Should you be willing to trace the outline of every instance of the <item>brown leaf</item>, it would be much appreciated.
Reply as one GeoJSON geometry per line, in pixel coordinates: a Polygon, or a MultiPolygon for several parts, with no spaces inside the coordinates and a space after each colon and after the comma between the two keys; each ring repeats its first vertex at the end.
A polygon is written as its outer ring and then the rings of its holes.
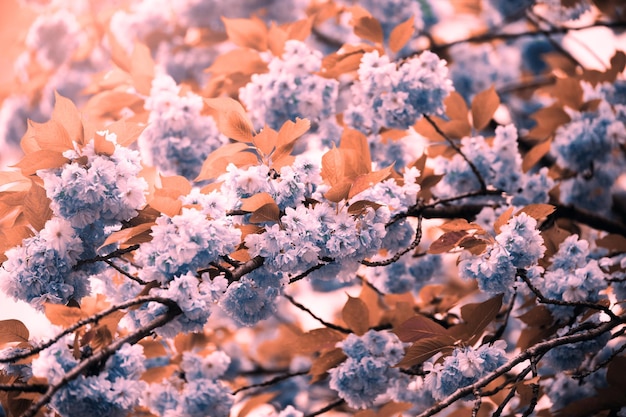
{"type": "Polygon", "coordinates": [[[177,365],[169,364],[170,365],[152,367],[146,370],[141,376],[141,380],[150,383],[159,383],[165,379],[171,376],[181,368],[177,365]]]}
{"type": "Polygon", "coordinates": [[[618,234],[609,234],[595,241],[597,246],[602,247],[608,249],[612,252],[616,252],[618,253],[622,252],[626,252],[626,237],[618,234]]]}
{"type": "Polygon", "coordinates": [[[444,100],[444,104],[446,108],[446,113],[448,117],[452,120],[459,120],[468,121],[468,113],[469,111],[465,100],[462,95],[455,91],[452,91],[444,100]]]}
{"type": "Polygon", "coordinates": [[[383,32],[382,27],[379,21],[375,18],[371,16],[365,16],[358,18],[354,24],[354,33],[361,38],[372,42],[376,44],[382,44],[383,40],[383,32]]]}
{"type": "Polygon", "coordinates": [[[498,233],[499,235],[501,227],[508,223],[512,215],[514,208],[515,207],[509,207],[506,211],[501,214],[495,222],[494,225],[494,229],[497,235],[498,233]]]}
{"type": "Polygon", "coordinates": [[[389,39],[389,48],[395,53],[401,50],[407,43],[413,35],[415,30],[414,23],[414,17],[412,16],[400,24],[399,24],[391,31],[389,39]]]}
{"type": "Polygon", "coordinates": [[[266,125],[261,131],[252,138],[252,142],[255,147],[261,155],[266,156],[271,154],[277,144],[278,132],[271,128],[266,125]]]}
{"type": "Polygon", "coordinates": [[[304,354],[308,354],[334,348],[336,344],[344,339],[344,335],[343,335],[337,331],[327,328],[321,328],[317,329],[314,329],[295,338],[291,345],[294,353],[304,354]]]}
{"type": "Polygon", "coordinates": [[[224,114],[220,114],[220,131],[226,136],[237,141],[248,143],[253,142],[253,129],[247,117],[236,111],[230,111],[224,114]]]}
{"type": "Polygon", "coordinates": [[[413,407],[413,404],[409,403],[401,402],[395,402],[391,401],[386,404],[380,408],[376,417],[392,417],[400,415],[401,417],[403,412],[407,411],[413,407]]]}
{"type": "Polygon", "coordinates": [[[502,305],[503,294],[498,295],[481,303],[473,303],[464,305],[461,309],[461,316],[465,322],[449,329],[449,334],[457,338],[465,341],[469,344],[473,344],[478,339],[485,329],[495,318],[499,312],[502,305]]]}
{"type": "MultiPolygon", "coordinates": [[[[352,170],[355,176],[371,172],[371,158],[369,144],[366,136],[361,132],[357,130],[345,127],[342,133],[339,147],[342,151],[351,151],[355,156],[352,170]]],[[[348,153],[344,152],[344,161],[345,157],[348,153]]]]}
{"type": "Polygon", "coordinates": [[[263,205],[253,212],[249,220],[252,224],[253,223],[276,222],[280,220],[280,210],[278,206],[275,202],[271,202],[263,205]]]}
{"type": "Polygon", "coordinates": [[[540,109],[534,113],[531,117],[533,119],[537,122],[537,125],[531,129],[527,136],[529,139],[544,140],[552,136],[558,127],[570,121],[571,119],[569,115],[564,111],[563,107],[555,103],[554,105],[540,109]]]}
{"type": "Polygon", "coordinates": [[[456,247],[463,238],[468,235],[466,231],[462,230],[456,231],[447,232],[442,235],[435,241],[431,244],[428,250],[428,253],[433,254],[438,254],[447,252],[452,249],[456,247]]]}
{"type": "Polygon", "coordinates": [[[273,55],[279,57],[283,54],[286,41],[290,38],[287,32],[284,28],[277,26],[275,22],[272,22],[268,32],[268,47],[273,55]]]}
{"type": "Polygon", "coordinates": [[[14,167],[20,168],[24,176],[34,175],[37,170],[58,168],[70,161],[63,156],[61,152],[48,150],[39,150],[25,155],[20,162],[14,165],[14,167]]]}
{"type": "Polygon", "coordinates": [[[6,320],[0,320],[0,345],[8,343],[17,342],[28,342],[29,338],[29,332],[27,328],[21,321],[14,319],[10,319],[6,320]]]}
{"type": "Polygon", "coordinates": [[[400,340],[404,342],[415,342],[422,339],[447,335],[447,329],[427,317],[420,315],[415,315],[402,323],[402,324],[393,330],[400,340]]]}
{"type": "Polygon", "coordinates": [[[551,140],[546,140],[534,146],[531,150],[527,152],[523,159],[522,166],[523,171],[528,172],[536,164],[550,151],[551,147],[551,140]]]}
{"type": "Polygon", "coordinates": [[[525,213],[529,216],[532,217],[538,221],[548,216],[553,213],[556,209],[556,207],[552,205],[548,204],[532,204],[526,206],[518,211],[515,215],[520,215],[521,213],[525,213]]]}
{"type": "Polygon", "coordinates": [[[479,232],[484,232],[481,226],[474,222],[470,223],[464,219],[455,219],[450,221],[439,226],[444,232],[457,231],[461,231],[476,230],[479,232]]]}
{"type": "Polygon", "coordinates": [[[408,348],[404,358],[395,366],[403,368],[409,368],[413,366],[421,364],[433,356],[440,352],[453,351],[456,340],[450,336],[446,335],[422,339],[416,342],[408,348]]]}
{"type": "Polygon", "coordinates": [[[328,370],[337,366],[344,361],[347,357],[341,348],[336,348],[326,352],[322,353],[319,357],[314,360],[309,371],[309,375],[313,376],[313,382],[317,381],[321,379],[320,377],[324,375],[328,370]]]}
{"type": "Polygon", "coordinates": [[[500,100],[495,90],[494,85],[491,88],[477,94],[472,101],[472,115],[473,125],[476,130],[482,130],[488,125],[500,104],[500,100]]]}
{"type": "Polygon", "coordinates": [[[358,298],[348,296],[348,300],[342,310],[342,317],[347,326],[358,335],[363,335],[369,328],[369,312],[364,302],[358,298]]]}
{"type": "Polygon", "coordinates": [[[348,214],[355,216],[359,216],[365,214],[368,208],[371,208],[375,210],[383,206],[382,205],[371,201],[364,200],[360,200],[355,202],[348,207],[348,214]]]}

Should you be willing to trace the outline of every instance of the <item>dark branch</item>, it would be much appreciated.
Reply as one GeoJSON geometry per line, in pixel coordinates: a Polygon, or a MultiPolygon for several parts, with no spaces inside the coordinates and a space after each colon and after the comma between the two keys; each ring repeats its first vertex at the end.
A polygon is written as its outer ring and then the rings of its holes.
{"type": "Polygon", "coordinates": [[[291,373],[277,376],[269,380],[259,383],[241,387],[233,391],[233,395],[243,391],[255,388],[264,387],[270,386],[287,379],[298,376],[305,375],[309,372],[307,371],[301,371],[299,372],[291,373]]]}
{"type": "Polygon", "coordinates": [[[313,313],[312,311],[303,305],[297,302],[294,298],[287,294],[282,295],[293,305],[299,309],[305,312],[325,326],[343,333],[348,334],[352,333],[352,331],[346,328],[327,322],[313,313]]]}

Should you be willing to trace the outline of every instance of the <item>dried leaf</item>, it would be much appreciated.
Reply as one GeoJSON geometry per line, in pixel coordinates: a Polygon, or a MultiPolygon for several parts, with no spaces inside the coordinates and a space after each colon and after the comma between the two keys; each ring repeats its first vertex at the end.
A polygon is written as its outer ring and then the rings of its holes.
{"type": "Polygon", "coordinates": [[[447,116],[452,120],[460,120],[467,121],[469,109],[463,96],[456,91],[452,91],[444,101],[447,116]]]}
{"type": "Polygon", "coordinates": [[[369,312],[365,303],[361,299],[348,296],[348,300],[342,310],[342,317],[347,326],[358,335],[363,335],[369,328],[369,312]]]}
{"type": "Polygon", "coordinates": [[[364,200],[360,200],[355,202],[348,207],[348,214],[355,216],[359,216],[365,214],[368,208],[371,208],[375,210],[383,206],[382,205],[371,201],[364,200]]]}
{"type": "Polygon", "coordinates": [[[473,222],[471,223],[464,219],[455,219],[450,221],[439,226],[444,232],[457,231],[462,231],[475,230],[479,232],[484,232],[483,228],[478,224],[473,222]]]}
{"type": "Polygon", "coordinates": [[[6,320],[0,320],[0,345],[8,343],[17,342],[28,342],[29,338],[29,332],[27,328],[21,321],[14,319],[10,319],[6,320]]]}
{"type": "Polygon", "coordinates": [[[389,48],[395,53],[401,50],[407,43],[413,35],[415,30],[414,23],[414,17],[412,16],[400,24],[399,24],[391,31],[389,39],[389,48]]]}

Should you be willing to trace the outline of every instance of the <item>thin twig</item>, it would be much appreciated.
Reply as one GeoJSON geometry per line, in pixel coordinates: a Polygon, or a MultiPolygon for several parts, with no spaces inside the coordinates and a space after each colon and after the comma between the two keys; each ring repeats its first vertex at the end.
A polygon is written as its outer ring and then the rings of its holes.
{"type": "Polygon", "coordinates": [[[81,260],[78,261],[76,267],[78,267],[85,264],[89,264],[98,262],[105,261],[115,258],[120,257],[123,255],[131,252],[138,249],[141,246],[138,244],[122,249],[118,249],[106,255],[101,256],[97,256],[93,258],[81,260]]]}
{"type": "Polygon", "coordinates": [[[331,403],[324,407],[312,413],[306,415],[305,417],[314,417],[325,413],[341,405],[346,401],[342,399],[339,399],[332,403],[331,403]]]}
{"type": "Polygon", "coordinates": [[[106,260],[102,261],[104,262],[111,267],[121,274],[134,281],[142,285],[145,285],[149,283],[129,273],[118,266],[112,261],[110,260],[106,260]]]}
{"type": "Polygon", "coordinates": [[[299,371],[301,372],[289,373],[284,375],[280,375],[275,377],[271,379],[260,383],[244,386],[234,390],[232,394],[235,395],[240,392],[251,389],[255,388],[264,387],[270,386],[287,379],[298,376],[305,375],[310,371],[299,371]]]}
{"type": "Polygon", "coordinates": [[[418,224],[416,228],[416,232],[415,237],[410,245],[404,249],[398,252],[392,257],[382,261],[376,261],[374,262],[365,260],[361,261],[362,264],[369,267],[386,266],[391,264],[399,260],[403,255],[412,250],[416,248],[420,244],[422,235],[422,216],[418,216],[418,224]]]}
{"type": "Polygon", "coordinates": [[[103,363],[125,344],[134,344],[150,334],[153,330],[166,324],[183,312],[177,307],[169,307],[166,313],[158,317],[136,331],[123,338],[119,339],[82,361],[75,367],[68,371],[58,383],[50,385],[47,390],[38,400],[31,405],[21,417],[34,417],[42,407],[49,403],[53,396],[57,392],[64,386],[85,372],[93,366],[99,363],[103,363]]]}
{"type": "Polygon", "coordinates": [[[479,182],[481,191],[488,190],[484,179],[473,162],[469,159],[455,142],[446,134],[441,129],[428,115],[424,114],[425,120],[434,128],[436,132],[444,138],[448,143],[468,164],[479,182]]]}
{"type": "Polygon", "coordinates": [[[299,309],[307,313],[313,318],[325,326],[343,333],[348,334],[352,333],[351,330],[335,324],[327,322],[315,314],[309,309],[295,300],[296,299],[285,293],[282,295],[292,304],[299,309]]]}
{"type": "Polygon", "coordinates": [[[65,329],[60,333],[46,342],[22,352],[5,357],[0,357],[0,363],[12,363],[18,360],[23,359],[38,353],[51,346],[63,337],[71,333],[88,324],[95,323],[107,316],[117,311],[137,305],[149,302],[157,302],[172,308],[177,307],[174,301],[161,297],[147,296],[143,296],[111,307],[98,313],[77,322],[65,329]]]}
{"type": "Polygon", "coordinates": [[[0,384],[0,391],[11,392],[25,392],[40,393],[42,394],[46,392],[48,388],[48,384],[23,384],[15,383],[13,384],[0,384]]]}

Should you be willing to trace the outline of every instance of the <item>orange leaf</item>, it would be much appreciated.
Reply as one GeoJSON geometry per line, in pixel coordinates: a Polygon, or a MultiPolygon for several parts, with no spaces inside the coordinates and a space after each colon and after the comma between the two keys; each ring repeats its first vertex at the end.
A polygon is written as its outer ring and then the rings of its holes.
{"type": "Polygon", "coordinates": [[[32,152],[24,156],[21,161],[13,166],[21,169],[23,175],[27,176],[35,174],[39,169],[49,169],[58,168],[70,161],[63,156],[61,152],[46,150],[37,150],[39,151],[32,152]]]}
{"type": "Polygon", "coordinates": [[[94,151],[99,155],[111,156],[115,151],[115,144],[105,138],[107,137],[98,133],[95,133],[94,138],[94,151]]]}
{"type": "Polygon", "coordinates": [[[14,319],[10,319],[6,320],[0,320],[0,345],[7,343],[16,342],[28,342],[29,338],[29,332],[27,328],[21,321],[14,319]]]}
{"type": "Polygon", "coordinates": [[[407,43],[413,35],[415,30],[414,23],[414,17],[412,16],[400,24],[399,24],[391,31],[389,39],[389,48],[395,53],[401,50],[407,43]]]}
{"type": "Polygon", "coordinates": [[[237,136],[231,138],[248,142],[252,142],[252,137],[253,125],[246,113],[242,105],[237,101],[229,97],[220,97],[218,98],[204,99],[205,103],[210,107],[218,111],[218,117],[217,122],[220,132],[230,137],[229,132],[237,136]]]}
{"type": "Polygon", "coordinates": [[[280,146],[288,145],[297,139],[309,130],[311,125],[309,120],[307,119],[296,118],[295,123],[290,120],[286,121],[281,127],[278,133],[277,145],[280,146]]]}
{"type": "Polygon", "coordinates": [[[215,76],[217,75],[224,74],[229,75],[238,72],[244,74],[251,74],[267,72],[267,63],[264,62],[257,51],[248,49],[234,49],[236,50],[229,51],[216,57],[211,66],[204,71],[209,72],[215,76]]]}
{"type": "Polygon", "coordinates": [[[474,222],[470,223],[464,219],[455,219],[439,226],[442,230],[446,232],[455,231],[459,231],[476,230],[480,232],[484,231],[481,226],[474,222]]]}
{"type": "Polygon", "coordinates": [[[117,143],[122,146],[127,147],[131,145],[142,133],[146,126],[138,123],[131,122],[121,119],[106,126],[106,129],[111,133],[115,133],[117,137],[117,143]]]}
{"type": "Polygon", "coordinates": [[[182,201],[168,197],[155,196],[149,203],[151,207],[168,216],[173,217],[179,214],[181,210],[182,206],[182,201]]]}
{"type": "Polygon", "coordinates": [[[508,223],[512,215],[514,207],[509,207],[506,211],[501,214],[495,222],[494,225],[494,229],[497,234],[499,234],[502,226],[508,223]]]}
{"type": "Polygon", "coordinates": [[[50,200],[47,198],[46,193],[43,187],[33,182],[31,188],[25,196],[23,210],[24,215],[33,228],[38,231],[43,229],[47,220],[51,218],[53,214],[50,205],[50,200]]]}
{"type": "Polygon", "coordinates": [[[163,189],[171,190],[175,191],[176,196],[187,195],[192,191],[192,186],[186,178],[182,176],[174,175],[176,176],[160,176],[161,184],[163,189]]]}
{"type": "Polygon", "coordinates": [[[241,200],[242,201],[241,210],[251,212],[253,212],[265,205],[275,203],[275,201],[270,194],[266,192],[262,192],[241,200]]]}
{"type": "Polygon", "coordinates": [[[109,30],[107,33],[107,39],[110,47],[111,53],[111,59],[118,67],[127,72],[130,72],[130,58],[124,48],[120,44],[117,40],[116,36],[109,30]]]}
{"type": "Polygon", "coordinates": [[[344,181],[336,184],[329,189],[324,195],[326,199],[332,202],[337,203],[348,198],[348,195],[353,184],[349,181],[344,181]]]}
{"type": "Polygon", "coordinates": [[[468,108],[464,98],[457,91],[453,91],[444,100],[444,104],[446,108],[446,113],[451,120],[462,120],[467,121],[468,117],[468,108]]]}
{"type": "Polygon", "coordinates": [[[255,147],[259,150],[262,155],[269,155],[274,149],[276,145],[278,136],[278,132],[271,128],[266,125],[259,133],[252,138],[252,141],[255,147]]]}
{"type": "Polygon", "coordinates": [[[67,130],[57,120],[50,120],[44,123],[37,123],[29,120],[27,132],[23,135],[21,146],[25,153],[29,153],[39,150],[48,150],[52,151],[63,152],[69,149],[73,149],[73,145],[67,130]]]}
{"type": "Polygon", "coordinates": [[[523,171],[527,172],[537,163],[550,151],[551,145],[551,140],[547,140],[534,146],[531,150],[527,152],[523,159],[522,166],[523,171]]]}
{"type": "Polygon", "coordinates": [[[268,46],[270,50],[274,56],[279,57],[283,54],[286,41],[290,38],[286,30],[281,27],[277,26],[273,21],[268,33],[268,46]]]}
{"type": "Polygon", "coordinates": [[[528,205],[521,209],[515,214],[516,216],[522,213],[526,213],[528,216],[532,217],[538,221],[548,216],[553,213],[556,209],[556,207],[552,205],[548,204],[532,204],[528,205]]]}
{"type": "Polygon", "coordinates": [[[476,130],[482,130],[488,125],[500,104],[500,100],[495,90],[494,85],[489,89],[477,94],[472,101],[472,113],[473,125],[476,130]]]}
{"type": "Polygon", "coordinates": [[[64,127],[69,136],[70,143],[70,147],[65,149],[72,149],[71,141],[74,141],[79,144],[83,144],[84,140],[83,132],[84,132],[80,115],[75,105],[71,100],[60,95],[55,90],[55,103],[51,118],[61,124],[60,125],[64,127]]]}
{"type": "Polygon", "coordinates": [[[119,243],[121,248],[125,242],[138,235],[151,229],[154,223],[145,223],[136,226],[127,228],[111,233],[100,247],[99,249],[110,244],[115,243],[119,243]]]}
{"type": "Polygon", "coordinates": [[[328,349],[331,349],[335,347],[336,343],[344,339],[343,335],[335,330],[327,328],[317,328],[296,337],[296,338],[291,345],[291,349],[296,353],[305,354],[313,353],[328,349]]]}
{"type": "Polygon", "coordinates": [[[349,327],[352,330],[358,335],[363,335],[369,328],[369,312],[365,303],[361,299],[348,296],[348,300],[342,310],[342,317],[344,321],[349,327]]]}
{"type": "Polygon", "coordinates": [[[357,130],[345,127],[342,133],[339,148],[342,150],[351,150],[356,154],[356,158],[354,158],[355,163],[353,169],[355,175],[365,174],[371,172],[371,159],[369,143],[368,143],[367,138],[363,133],[357,130]]]}
{"type": "Polygon", "coordinates": [[[366,212],[367,208],[371,208],[376,210],[383,205],[377,203],[365,200],[359,200],[352,204],[348,208],[348,213],[354,216],[358,216],[363,214],[366,212]]]}
{"type": "Polygon", "coordinates": [[[136,43],[131,56],[131,64],[130,73],[136,90],[141,94],[146,95],[150,95],[151,85],[153,79],[155,75],[154,69],[155,65],[148,47],[140,43],[136,43]]]}
{"type": "Polygon", "coordinates": [[[266,51],[268,48],[268,30],[264,23],[261,19],[254,17],[250,19],[231,19],[223,17],[222,18],[229,40],[238,46],[250,48],[260,51],[266,51]]]}
{"type": "Polygon", "coordinates": [[[48,303],[44,303],[44,309],[45,315],[52,324],[67,327],[72,325],[82,319],[89,317],[87,313],[83,312],[80,308],[48,303]]]}
{"type": "Polygon", "coordinates": [[[333,147],[322,156],[322,163],[321,176],[328,184],[332,186],[340,182],[344,179],[344,170],[345,164],[343,156],[339,148],[333,147]]]}
{"type": "Polygon", "coordinates": [[[367,190],[376,184],[386,179],[391,175],[392,169],[392,165],[377,171],[362,175],[358,176],[354,182],[351,188],[349,193],[348,198],[351,198],[363,191],[367,190]]]}
{"type": "MultiPolygon", "coordinates": [[[[225,172],[225,169],[229,162],[231,157],[236,154],[248,149],[247,145],[243,143],[231,143],[220,147],[210,154],[208,156],[204,162],[199,175],[194,181],[200,181],[215,178],[225,172]]],[[[254,157],[256,162],[256,156],[250,153],[248,153],[254,157]]]]}

